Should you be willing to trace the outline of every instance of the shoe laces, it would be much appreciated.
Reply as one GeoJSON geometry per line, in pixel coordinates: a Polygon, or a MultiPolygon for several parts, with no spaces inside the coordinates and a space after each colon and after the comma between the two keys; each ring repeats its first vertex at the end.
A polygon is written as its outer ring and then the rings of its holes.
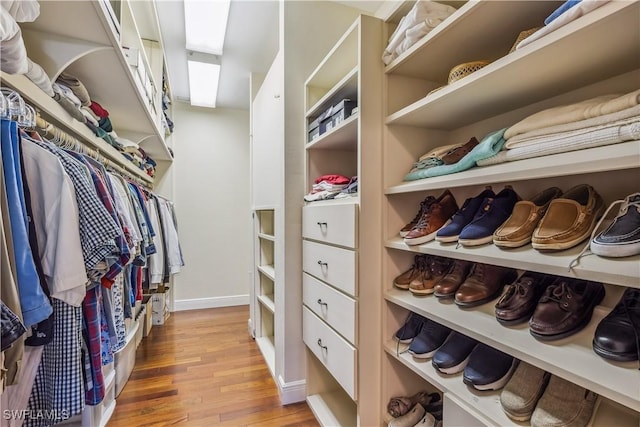
{"type": "Polygon", "coordinates": [[[433,275],[440,276],[446,273],[449,268],[450,264],[450,260],[441,258],[433,258],[430,263],[430,270],[433,275]]]}
{"type": "Polygon", "coordinates": [[[483,282],[484,280],[485,268],[484,264],[480,263],[477,263],[473,265],[473,267],[470,276],[477,277],[479,281],[483,282]]]}
{"type": "Polygon", "coordinates": [[[418,223],[429,206],[435,201],[435,197],[431,196],[428,196],[424,201],[420,202],[420,208],[418,212],[415,217],[414,217],[410,223],[418,223]]]}
{"type": "Polygon", "coordinates": [[[572,294],[567,282],[563,281],[558,284],[551,286],[543,299],[546,301],[551,301],[555,302],[560,303],[564,306],[568,306],[566,302],[564,302],[565,297],[569,299],[573,298],[572,294]]]}
{"type": "Polygon", "coordinates": [[[590,252],[590,243],[599,232],[603,222],[614,206],[622,205],[617,216],[613,219],[615,221],[626,214],[631,205],[640,211],[640,193],[635,193],[622,200],[617,200],[611,203],[597,223],[592,232],[590,237],[578,255],[572,259],[569,265],[569,272],[576,265],[578,265],[581,258],[585,253],[590,252]]]}

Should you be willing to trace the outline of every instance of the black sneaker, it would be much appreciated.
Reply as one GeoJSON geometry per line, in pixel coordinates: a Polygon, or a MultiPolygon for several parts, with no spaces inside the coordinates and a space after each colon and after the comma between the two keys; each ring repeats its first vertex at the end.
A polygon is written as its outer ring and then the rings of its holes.
{"type": "Polygon", "coordinates": [[[409,348],[409,352],[417,359],[427,359],[432,357],[433,355],[445,341],[451,332],[451,329],[429,319],[425,319],[419,334],[413,340],[409,348]]]}
{"type": "Polygon", "coordinates": [[[438,350],[434,355],[432,361],[433,366],[441,372],[447,374],[454,374],[463,371],[469,360],[471,353],[478,343],[476,340],[455,331],[451,333],[446,341],[438,350]]]}
{"type": "Polygon", "coordinates": [[[636,361],[640,359],[640,289],[632,288],[627,288],[620,300],[614,308],[606,317],[601,320],[596,329],[593,341],[593,349],[595,353],[604,358],[619,361],[636,361]]]}
{"type": "Polygon", "coordinates": [[[507,354],[481,343],[479,343],[471,353],[470,359],[467,365],[464,369],[463,382],[478,390],[497,390],[502,388],[507,383],[514,371],[517,365],[517,359],[507,354]]]}
{"type": "Polygon", "coordinates": [[[617,215],[611,224],[603,231],[593,238],[590,244],[590,248],[591,252],[597,255],[608,257],[626,257],[640,254],[640,192],[628,196],[623,200],[619,200],[612,203],[608,208],[602,218],[604,219],[609,211],[618,204],[622,204],[617,215]]]}
{"type": "Polygon", "coordinates": [[[419,333],[422,328],[423,322],[427,319],[413,312],[410,312],[403,326],[401,326],[395,334],[395,338],[401,343],[407,344],[411,342],[419,333]]]}

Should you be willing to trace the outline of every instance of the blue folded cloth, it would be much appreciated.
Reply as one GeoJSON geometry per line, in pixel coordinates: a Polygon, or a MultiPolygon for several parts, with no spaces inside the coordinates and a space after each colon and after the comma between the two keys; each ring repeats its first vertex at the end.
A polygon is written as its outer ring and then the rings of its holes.
{"type": "Polygon", "coordinates": [[[581,0],[568,0],[560,6],[551,14],[544,20],[544,25],[548,25],[554,20],[562,14],[571,8],[575,6],[581,2],[581,0]]]}
{"type": "Polygon", "coordinates": [[[441,165],[419,170],[413,171],[407,174],[403,180],[410,181],[460,172],[471,168],[476,165],[477,161],[482,160],[495,155],[501,150],[506,142],[503,136],[507,128],[505,128],[491,133],[484,137],[482,141],[465,156],[456,163],[449,165],[441,165]]]}

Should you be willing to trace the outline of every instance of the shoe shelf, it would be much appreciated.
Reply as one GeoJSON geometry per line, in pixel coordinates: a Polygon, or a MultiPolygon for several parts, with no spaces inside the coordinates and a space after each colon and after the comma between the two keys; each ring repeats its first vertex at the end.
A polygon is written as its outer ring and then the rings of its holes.
{"type": "Polygon", "coordinates": [[[258,266],[257,267],[258,271],[273,281],[275,280],[275,269],[273,265],[260,265],[258,266]]]}
{"type": "MultiPolygon", "coordinates": [[[[432,296],[417,298],[409,292],[395,289],[388,289],[385,293],[385,300],[428,318],[542,369],[617,402],[636,411],[640,411],[640,373],[637,362],[620,363],[605,360],[595,354],[592,348],[592,341],[597,324],[607,315],[609,310],[600,306],[595,309],[589,325],[579,332],[561,340],[550,342],[540,342],[530,334],[526,323],[512,327],[506,327],[497,322],[494,313],[495,301],[470,309],[459,309],[452,301],[441,300],[432,296]]],[[[446,382],[449,378],[443,379],[429,367],[432,376],[426,379],[444,387],[454,387],[446,382]]],[[[395,354],[395,344],[392,344],[392,353],[395,354]]],[[[465,395],[457,390],[456,395],[465,395]]],[[[461,387],[463,382],[458,378],[461,387]]]]}
{"type": "Polygon", "coordinates": [[[355,425],[357,421],[357,404],[347,397],[345,399],[345,393],[341,391],[319,393],[307,396],[306,401],[314,415],[322,426],[346,426],[355,425]]]}
{"type": "Polygon", "coordinates": [[[399,194],[420,191],[504,182],[509,182],[601,172],[637,168],[640,163],[640,140],[636,140],[611,145],[569,152],[481,167],[477,167],[457,173],[407,182],[386,188],[385,194],[399,194]]]}
{"type": "Polygon", "coordinates": [[[583,255],[578,264],[570,270],[569,266],[572,260],[578,256],[584,244],[565,250],[551,253],[542,253],[532,248],[530,244],[520,248],[502,249],[492,244],[475,247],[456,247],[456,244],[444,244],[434,241],[425,244],[414,246],[407,246],[401,237],[395,237],[386,241],[385,246],[389,248],[419,253],[424,253],[428,254],[526,270],[567,277],[572,277],[629,287],[640,288],[640,256],[610,259],[592,255],[583,255]]]}
{"type": "Polygon", "coordinates": [[[274,296],[273,294],[262,294],[264,295],[259,295],[257,298],[260,303],[268,310],[272,313],[275,313],[275,309],[274,296]]]}
{"type": "MultiPolygon", "coordinates": [[[[384,122],[388,125],[405,125],[447,130],[451,130],[505,113],[537,102],[637,68],[640,45],[640,28],[637,24],[637,17],[640,12],[640,2],[612,1],[520,49],[498,59],[478,71],[439,90],[389,115],[384,122]],[[618,31],[611,31],[612,27],[625,30],[624,38],[618,31]]],[[[512,24],[518,29],[506,43],[513,43],[518,32],[534,26],[511,20],[512,16],[526,17],[527,11],[534,10],[539,13],[542,7],[533,2],[476,2],[462,8],[452,15],[448,25],[434,29],[423,42],[387,68],[387,72],[400,75],[401,73],[444,82],[449,69],[459,63],[482,58],[472,51],[459,56],[447,53],[467,44],[474,38],[469,36],[477,26],[478,41],[486,44],[489,37],[484,38],[491,16],[510,16],[501,20],[501,26],[512,24]],[[433,75],[429,75],[429,67],[421,69],[421,60],[446,65],[443,69],[433,70],[433,75]],[[500,9],[505,7],[518,8],[518,12],[511,15],[500,9]],[[431,60],[435,57],[453,58],[453,63],[431,60]],[[416,55],[418,51],[428,48],[429,55],[416,55]],[[475,23],[476,13],[487,13],[475,23]]],[[[554,8],[554,4],[543,7],[545,16],[549,7],[554,8]]],[[[506,29],[499,37],[505,38],[506,29]]],[[[540,22],[536,19],[526,22],[540,22]]]]}
{"type": "Polygon", "coordinates": [[[337,127],[327,132],[316,139],[306,144],[305,148],[308,150],[332,150],[357,151],[358,119],[359,115],[357,113],[352,115],[343,122],[337,127]]]}
{"type": "Polygon", "coordinates": [[[260,239],[274,242],[275,240],[275,236],[271,234],[262,233],[258,233],[258,238],[260,239]]]}

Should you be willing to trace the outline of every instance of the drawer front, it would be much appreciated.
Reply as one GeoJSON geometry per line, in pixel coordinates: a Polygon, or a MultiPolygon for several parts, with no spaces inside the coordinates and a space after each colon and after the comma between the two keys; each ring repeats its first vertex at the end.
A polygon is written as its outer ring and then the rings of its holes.
{"type": "Polygon", "coordinates": [[[305,343],[308,347],[323,364],[354,401],[357,397],[355,388],[356,381],[356,349],[329,327],[319,318],[308,309],[303,306],[303,338],[305,343]]]}
{"type": "Polygon", "coordinates": [[[328,324],[351,343],[355,345],[356,317],[356,301],[351,298],[305,273],[303,275],[303,301],[305,305],[319,317],[328,324]]]}
{"type": "Polygon", "coordinates": [[[352,296],[356,296],[356,253],[352,250],[344,249],[308,241],[303,241],[303,270],[315,277],[343,291],[352,296]]]}
{"type": "Polygon", "coordinates": [[[340,204],[340,205],[308,206],[303,206],[303,224],[302,233],[303,237],[320,241],[352,248],[356,248],[357,216],[357,204],[340,204]]]}

